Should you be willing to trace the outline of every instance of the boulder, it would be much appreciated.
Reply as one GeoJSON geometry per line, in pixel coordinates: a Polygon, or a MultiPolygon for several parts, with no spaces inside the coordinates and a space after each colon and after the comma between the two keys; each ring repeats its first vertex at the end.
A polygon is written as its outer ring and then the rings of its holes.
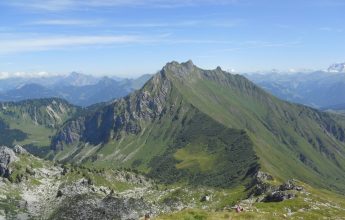
{"type": "Polygon", "coordinates": [[[26,173],[27,173],[32,176],[35,175],[36,172],[30,167],[28,165],[26,168],[26,173]]]}
{"type": "Polygon", "coordinates": [[[202,197],[200,201],[202,202],[206,202],[210,201],[210,196],[209,195],[206,195],[202,196],[202,197]]]}
{"type": "Polygon", "coordinates": [[[267,183],[264,183],[260,182],[256,184],[253,188],[250,194],[254,196],[259,196],[273,191],[277,188],[267,183]]]}
{"type": "Polygon", "coordinates": [[[266,202],[280,202],[285,200],[294,198],[295,196],[295,194],[282,191],[277,191],[270,193],[268,195],[267,194],[263,201],[266,202]]]}
{"type": "Polygon", "coordinates": [[[57,197],[62,197],[63,196],[63,192],[60,190],[58,190],[56,197],[59,198],[57,197]]]}

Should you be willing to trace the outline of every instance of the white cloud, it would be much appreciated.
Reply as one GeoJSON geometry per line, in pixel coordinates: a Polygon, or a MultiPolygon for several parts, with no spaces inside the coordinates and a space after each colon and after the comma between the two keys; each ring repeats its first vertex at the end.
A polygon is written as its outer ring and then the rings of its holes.
{"type": "MultiPolygon", "coordinates": [[[[26,38],[17,38],[18,34],[12,34],[2,37],[0,35],[0,55],[3,54],[41,51],[63,49],[68,49],[100,46],[121,45],[128,45],[141,44],[148,45],[157,44],[161,45],[182,44],[210,44],[217,45],[221,44],[226,45],[232,45],[240,47],[254,48],[259,47],[280,47],[294,44],[292,43],[280,43],[258,42],[237,42],[225,40],[211,39],[194,39],[176,38],[171,34],[167,33],[165,34],[148,36],[144,35],[121,35],[99,36],[58,36],[40,37],[36,34],[26,38]]],[[[227,50],[236,50],[234,49],[224,49],[227,50]]]]}
{"type": "Polygon", "coordinates": [[[146,38],[138,36],[125,35],[123,36],[60,36],[40,38],[36,37],[37,38],[15,39],[6,39],[0,40],[0,53],[11,53],[24,52],[45,50],[54,49],[65,48],[69,48],[79,46],[94,46],[116,44],[120,44],[139,43],[150,42],[154,41],[154,38],[146,38]]]}
{"type": "Polygon", "coordinates": [[[328,27],[322,27],[318,29],[321,31],[331,32],[335,32],[340,33],[344,31],[342,28],[338,28],[328,27]]]}
{"type": "Polygon", "coordinates": [[[184,0],[44,0],[13,0],[6,3],[11,5],[16,6],[41,10],[57,11],[62,10],[72,10],[84,8],[101,7],[117,7],[121,6],[148,7],[188,7],[200,5],[217,5],[234,4],[244,0],[240,0],[184,0]]]}
{"type": "Polygon", "coordinates": [[[103,23],[103,20],[87,20],[69,19],[57,19],[53,20],[41,20],[28,23],[30,25],[57,25],[57,26],[61,25],[61,26],[65,25],[69,26],[67,25],[75,26],[73,25],[80,26],[91,26],[98,25],[103,23]]]}
{"type": "Polygon", "coordinates": [[[199,25],[201,22],[202,21],[194,20],[189,20],[191,21],[173,22],[170,23],[168,22],[142,23],[128,23],[114,24],[111,26],[116,27],[121,27],[130,28],[134,27],[145,28],[152,28],[171,27],[187,27],[199,25]]]}
{"type": "Polygon", "coordinates": [[[187,20],[183,21],[167,22],[161,22],[143,23],[145,22],[139,23],[129,23],[113,24],[110,26],[114,27],[135,28],[160,28],[191,27],[201,27],[199,28],[211,27],[230,28],[235,27],[243,23],[243,20],[238,19],[234,19],[234,20],[223,21],[215,20],[187,20]]]}
{"type": "Polygon", "coordinates": [[[39,71],[41,72],[0,72],[0,80],[10,78],[22,77],[25,78],[31,78],[48,77],[57,76],[58,74],[51,73],[43,71],[39,71]]]}

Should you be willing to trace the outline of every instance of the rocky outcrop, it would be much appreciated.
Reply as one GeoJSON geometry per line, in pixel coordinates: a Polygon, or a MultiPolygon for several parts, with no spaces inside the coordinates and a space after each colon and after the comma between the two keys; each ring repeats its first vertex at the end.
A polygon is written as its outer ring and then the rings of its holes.
{"type": "Polygon", "coordinates": [[[260,202],[280,202],[285,200],[294,198],[296,194],[295,192],[298,191],[302,191],[303,187],[297,185],[295,180],[289,180],[282,184],[277,186],[278,185],[274,185],[269,181],[274,181],[274,179],[270,174],[260,171],[258,171],[251,185],[250,197],[257,197],[257,201],[260,202]]]}
{"type": "Polygon", "coordinates": [[[28,153],[23,147],[19,145],[15,145],[13,149],[13,151],[17,154],[28,154],[28,153]]]}
{"type": "Polygon", "coordinates": [[[278,189],[267,181],[273,181],[273,177],[269,174],[261,171],[258,171],[255,176],[255,177],[249,187],[250,188],[251,188],[250,196],[259,196],[272,191],[278,189]]]}
{"type": "Polygon", "coordinates": [[[285,200],[294,198],[295,196],[295,194],[294,193],[290,193],[285,191],[276,191],[271,193],[270,192],[267,196],[266,194],[265,198],[261,201],[266,202],[280,202],[285,200]]]}
{"type": "Polygon", "coordinates": [[[15,154],[15,152],[11,149],[5,146],[0,146],[0,176],[8,177],[11,173],[11,170],[9,166],[12,162],[17,160],[18,159],[15,154]]]}
{"type": "Polygon", "coordinates": [[[258,171],[256,175],[256,181],[258,182],[271,181],[275,179],[269,174],[261,171],[260,171],[258,171]]]}

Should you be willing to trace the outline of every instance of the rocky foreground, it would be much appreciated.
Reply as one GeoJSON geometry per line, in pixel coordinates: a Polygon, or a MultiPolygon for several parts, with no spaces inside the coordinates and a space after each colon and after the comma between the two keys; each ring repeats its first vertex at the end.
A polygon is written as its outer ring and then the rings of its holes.
{"type": "Polygon", "coordinates": [[[170,203],[169,206],[163,204],[155,205],[149,196],[157,199],[165,194],[156,190],[152,181],[141,175],[125,171],[116,171],[92,170],[84,168],[79,168],[71,166],[60,166],[35,157],[26,152],[22,147],[16,146],[12,149],[2,146],[0,150],[0,219],[104,219],[139,219],[147,214],[154,216],[159,213],[171,211],[173,209],[178,210],[182,208],[170,203]]]}
{"type": "Polygon", "coordinates": [[[311,216],[317,218],[321,216],[336,216],[336,219],[344,219],[340,216],[345,212],[345,200],[336,198],[331,194],[320,194],[308,186],[304,187],[298,180],[290,180],[284,183],[279,183],[270,175],[259,170],[256,174],[254,180],[245,187],[230,189],[195,187],[181,184],[172,186],[159,184],[148,178],[132,171],[96,169],[70,165],[62,165],[36,158],[18,145],[12,148],[0,146],[0,220],[5,219],[114,219],[127,220],[144,219],[146,215],[156,219],[227,219],[234,217],[247,218],[264,218],[271,217],[279,219],[289,217],[303,219],[311,216]],[[238,206],[242,210],[239,214],[235,210],[238,206]]]}

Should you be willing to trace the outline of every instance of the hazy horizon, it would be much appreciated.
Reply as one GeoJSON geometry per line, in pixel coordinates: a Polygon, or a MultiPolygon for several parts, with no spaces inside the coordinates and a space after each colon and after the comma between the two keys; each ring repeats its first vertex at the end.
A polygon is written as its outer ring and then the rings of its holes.
{"type": "MultiPolygon", "coordinates": [[[[103,73],[97,74],[90,72],[77,71],[73,70],[68,72],[61,73],[41,71],[37,72],[0,72],[0,80],[12,78],[38,78],[61,77],[67,77],[75,73],[80,74],[87,76],[100,77],[98,78],[104,77],[108,77],[122,79],[135,79],[145,75],[153,75],[160,71],[161,68],[168,63],[176,60],[172,60],[167,62],[155,71],[151,72],[143,73],[136,73],[124,75],[114,73],[106,74],[103,73]]],[[[271,69],[261,70],[242,72],[237,71],[233,69],[225,69],[219,65],[214,67],[206,68],[210,70],[218,68],[216,67],[221,67],[223,71],[229,72],[234,74],[249,75],[254,75],[258,74],[259,75],[280,74],[284,75],[303,74],[308,74],[321,71],[326,73],[333,74],[338,74],[340,73],[328,72],[327,68],[319,69],[291,69],[287,70],[271,69]]],[[[196,66],[200,67],[200,65],[193,62],[196,66]]],[[[182,63],[187,61],[183,61],[182,63]]],[[[339,72],[342,74],[343,72],[339,72]]]]}

